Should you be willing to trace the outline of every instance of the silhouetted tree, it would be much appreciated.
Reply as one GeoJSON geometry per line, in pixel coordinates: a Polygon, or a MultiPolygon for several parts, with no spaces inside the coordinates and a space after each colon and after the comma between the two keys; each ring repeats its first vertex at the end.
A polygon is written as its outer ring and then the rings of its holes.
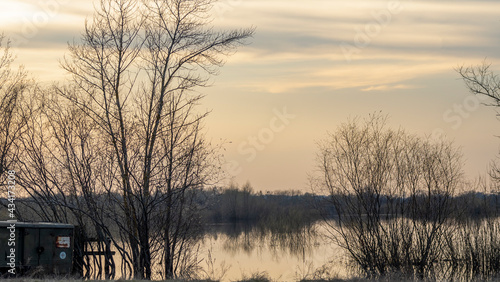
{"type": "Polygon", "coordinates": [[[209,12],[214,1],[208,0],[158,0],[141,2],[129,0],[102,0],[97,7],[93,20],[87,23],[80,41],[69,45],[70,56],[63,62],[63,66],[73,77],[72,88],[59,88],[58,92],[76,106],[95,123],[99,130],[98,138],[111,166],[108,172],[118,179],[105,189],[109,192],[120,192],[120,197],[113,198],[121,234],[125,235],[134,277],[151,279],[153,250],[163,250],[164,274],[166,278],[174,277],[185,240],[189,237],[186,228],[190,227],[193,197],[189,192],[207,183],[212,168],[207,151],[208,146],[201,133],[201,121],[206,114],[196,114],[193,109],[202,96],[191,91],[197,87],[207,86],[210,78],[224,62],[223,56],[229,54],[253,33],[253,29],[216,32],[210,25],[209,12]],[[158,238],[158,227],[162,229],[163,238],[158,238]],[[162,248],[155,246],[161,242],[162,248]]]}
{"type": "Polygon", "coordinates": [[[34,81],[29,79],[27,74],[21,66],[17,70],[13,70],[11,66],[15,58],[10,49],[10,42],[2,35],[0,35],[0,129],[0,174],[3,178],[5,171],[15,169],[14,162],[17,158],[19,152],[20,152],[18,140],[25,128],[29,114],[25,109],[23,103],[29,90],[35,86],[34,81]]]}
{"type": "Polygon", "coordinates": [[[329,200],[338,215],[329,223],[334,241],[347,251],[350,257],[361,270],[369,277],[377,277],[400,273],[411,278],[429,278],[433,273],[434,262],[443,259],[442,243],[448,233],[447,224],[453,211],[453,196],[461,182],[461,166],[460,153],[452,145],[442,141],[434,141],[413,136],[401,130],[386,129],[386,119],[378,115],[373,115],[363,123],[357,120],[343,124],[333,133],[319,143],[318,166],[318,177],[313,179],[315,186],[330,195],[329,200]]]}
{"type": "MultiPolygon", "coordinates": [[[[482,65],[465,67],[466,66],[462,66],[457,69],[457,71],[461,76],[466,86],[471,93],[475,95],[486,97],[489,100],[483,104],[497,108],[497,118],[500,118],[500,78],[490,69],[491,65],[485,62],[482,65]]],[[[490,174],[493,179],[500,183],[500,166],[498,160],[492,163],[490,174]]]]}

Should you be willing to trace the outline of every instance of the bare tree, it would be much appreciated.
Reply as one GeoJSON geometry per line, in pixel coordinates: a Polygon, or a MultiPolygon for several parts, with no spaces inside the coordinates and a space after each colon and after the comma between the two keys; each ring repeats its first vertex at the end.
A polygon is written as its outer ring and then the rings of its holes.
{"type": "Polygon", "coordinates": [[[448,143],[422,139],[408,134],[401,130],[386,129],[385,118],[375,115],[363,123],[355,120],[342,125],[337,131],[321,142],[318,157],[319,176],[313,182],[329,195],[329,200],[336,213],[333,221],[328,221],[334,241],[347,251],[353,262],[369,277],[378,277],[399,273],[410,278],[429,278],[433,273],[434,262],[443,259],[442,243],[447,233],[447,224],[453,211],[453,196],[461,180],[461,168],[460,153],[448,143]]]}
{"type": "Polygon", "coordinates": [[[80,42],[69,45],[70,56],[63,62],[63,66],[73,77],[74,88],[70,90],[59,88],[58,93],[69,100],[96,124],[100,132],[98,137],[111,167],[108,171],[119,181],[101,188],[113,195],[120,233],[124,235],[133,268],[133,275],[138,278],[152,278],[152,257],[157,234],[156,226],[162,226],[164,235],[162,239],[165,263],[164,275],[167,279],[175,276],[175,260],[179,260],[179,253],[182,248],[190,216],[188,212],[193,206],[194,197],[189,192],[206,184],[211,167],[207,159],[206,142],[202,139],[200,122],[206,114],[194,115],[193,108],[202,97],[191,92],[197,87],[207,86],[210,78],[224,62],[223,56],[229,54],[253,33],[253,29],[216,32],[209,24],[210,20],[208,13],[214,1],[208,0],[159,0],[142,2],[127,0],[102,0],[96,11],[93,21],[87,23],[80,42]],[[162,222],[153,226],[163,208],[166,208],[162,222]]]}
{"type": "MultiPolygon", "coordinates": [[[[453,240],[449,242],[451,255],[453,259],[457,258],[468,263],[456,273],[461,271],[474,279],[487,279],[491,277],[498,277],[500,241],[499,234],[498,210],[500,195],[500,158],[498,155],[496,160],[492,161],[490,172],[491,180],[492,178],[491,188],[487,189],[488,184],[483,184],[483,189],[485,195],[493,195],[495,210],[492,214],[487,214],[485,221],[477,220],[469,220],[461,225],[460,232],[461,240],[453,240]]],[[[500,118],[500,78],[490,69],[492,65],[484,62],[480,65],[474,66],[462,66],[457,69],[470,93],[474,95],[485,97],[487,100],[482,104],[495,108],[497,112],[497,118],[500,118]]]]}
{"type": "MultiPolygon", "coordinates": [[[[467,88],[472,94],[488,98],[488,102],[483,103],[486,105],[497,108],[497,118],[500,118],[500,78],[490,69],[491,65],[485,62],[482,65],[465,67],[466,66],[462,66],[457,69],[457,71],[461,76],[467,88]]],[[[491,177],[498,183],[500,182],[500,166],[498,160],[491,163],[493,164],[490,172],[491,177]]]]}
{"type": "Polygon", "coordinates": [[[470,92],[475,95],[481,95],[486,97],[490,99],[490,103],[484,103],[488,106],[492,106],[498,108],[500,107],[500,79],[494,72],[490,70],[491,64],[484,62],[482,65],[465,67],[466,66],[462,66],[457,69],[457,71],[461,76],[470,92]]]}
{"type": "MultiPolygon", "coordinates": [[[[79,243],[84,243],[90,238],[97,238],[96,251],[105,252],[104,244],[106,237],[112,238],[111,233],[112,226],[105,192],[101,187],[108,187],[114,180],[106,178],[108,169],[103,148],[99,146],[99,128],[80,108],[54,95],[54,89],[39,89],[36,95],[32,95],[30,109],[32,113],[27,125],[25,133],[21,136],[22,150],[19,160],[19,166],[22,173],[19,177],[19,184],[23,189],[25,198],[18,200],[19,208],[22,212],[19,218],[56,222],[68,222],[78,226],[77,235],[79,243]]],[[[109,261],[109,257],[103,261],[101,256],[85,256],[87,262],[79,261],[75,267],[87,277],[102,277],[102,270],[109,261]]],[[[87,248],[93,245],[77,244],[75,248],[75,257],[82,257],[87,248]]],[[[105,278],[110,278],[113,274],[108,271],[105,278]]],[[[123,253],[123,249],[118,247],[118,252],[123,253]]]]}
{"type": "Polygon", "coordinates": [[[18,70],[13,70],[11,66],[14,60],[14,56],[10,50],[10,42],[2,35],[0,35],[0,127],[2,128],[0,131],[0,175],[4,175],[5,170],[15,169],[14,162],[17,158],[18,151],[18,140],[26,125],[27,119],[27,114],[24,110],[22,104],[26,94],[35,83],[28,78],[27,74],[21,66],[18,70]]]}

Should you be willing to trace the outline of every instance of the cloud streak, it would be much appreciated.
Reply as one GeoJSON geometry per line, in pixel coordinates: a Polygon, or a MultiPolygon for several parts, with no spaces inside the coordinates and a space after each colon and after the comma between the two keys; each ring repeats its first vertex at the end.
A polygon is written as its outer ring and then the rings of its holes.
{"type": "MultiPolygon", "coordinates": [[[[284,1],[250,0],[235,2],[234,7],[214,23],[220,26],[240,26],[244,23],[253,24],[259,29],[252,45],[231,59],[231,64],[250,64],[252,68],[273,66],[273,71],[283,77],[289,75],[289,79],[295,81],[296,75],[288,69],[296,63],[308,74],[302,77],[308,80],[301,83],[306,86],[316,83],[336,89],[341,88],[337,82],[324,81],[324,73],[331,73],[330,80],[344,79],[346,87],[366,87],[365,83],[354,83],[349,79],[345,80],[350,75],[341,75],[329,69],[339,68],[348,74],[359,71],[361,64],[370,69],[381,60],[395,63],[391,66],[383,66],[384,70],[397,68],[403,62],[417,64],[414,69],[422,69],[418,65],[424,62],[429,62],[436,67],[435,71],[443,71],[442,65],[448,60],[449,68],[453,68],[457,61],[463,61],[464,53],[471,53],[476,57],[498,58],[495,46],[499,43],[498,28],[500,24],[497,16],[500,9],[500,3],[492,1],[378,1],[313,0],[309,1],[290,0],[284,1]],[[368,44],[352,57],[354,64],[345,64],[341,44],[350,44],[354,46],[356,33],[366,25],[375,21],[374,14],[388,7],[391,2],[401,3],[401,11],[393,15],[389,23],[368,44]]],[[[37,46],[38,51],[65,47],[66,43],[78,37],[82,29],[85,18],[92,14],[93,6],[88,0],[77,0],[61,5],[57,10],[57,14],[46,24],[38,28],[35,35],[30,37],[31,45],[21,47],[29,48],[37,46]]],[[[7,0],[1,4],[4,17],[0,17],[0,21],[7,34],[19,33],[25,20],[46,9],[41,3],[25,0],[21,1],[7,0]]],[[[277,91],[286,91],[287,87],[269,86],[277,91]]],[[[259,88],[264,87],[259,81],[255,86],[259,88]]]]}
{"type": "MultiPolygon", "coordinates": [[[[297,176],[310,169],[310,162],[293,163],[282,161],[300,151],[303,159],[314,155],[312,135],[334,128],[337,122],[349,115],[366,113],[373,110],[385,110],[396,116],[398,122],[408,121],[411,112],[418,129],[443,125],[442,113],[455,103],[456,93],[468,94],[452,69],[458,65],[480,63],[485,57],[495,65],[500,65],[500,1],[448,0],[436,1],[396,0],[227,0],[214,10],[216,28],[232,28],[256,26],[258,30],[250,46],[246,46],[230,58],[213,88],[206,89],[213,94],[207,96],[206,104],[218,118],[216,123],[211,125],[211,132],[217,132],[213,139],[226,138],[238,144],[262,124],[257,121],[266,121],[270,118],[262,115],[277,107],[288,106],[292,112],[297,111],[297,120],[275,144],[259,156],[261,162],[274,167],[282,167],[286,179],[269,179],[268,174],[243,174],[259,187],[272,183],[277,188],[296,188],[305,181],[297,176]],[[356,36],[368,26],[377,22],[377,13],[386,10],[391,1],[401,2],[401,11],[392,15],[389,21],[370,37],[368,42],[347,61],[341,47],[343,43],[356,47],[356,36]]],[[[93,9],[92,0],[65,0],[66,4],[61,5],[47,23],[37,26],[37,31],[27,42],[15,51],[19,62],[43,81],[61,80],[64,73],[58,66],[66,50],[66,42],[79,38],[86,18],[91,16],[93,9]]],[[[22,33],[25,23],[44,10],[43,4],[54,0],[1,0],[0,5],[0,26],[7,35],[22,33]]],[[[484,111],[476,111],[461,129],[465,132],[452,132],[458,141],[472,152],[474,147],[487,148],[488,132],[478,141],[479,132],[469,133],[467,125],[476,130],[486,127],[493,128],[494,114],[490,121],[485,118],[475,124],[474,118],[488,114],[484,111]]],[[[258,163],[253,167],[245,167],[246,171],[257,171],[258,163]]],[[[496,153],[498,141],[494,139],[494,149],[489,155],[496,153]]],[[[470,166],[480,167],[481,163],[477,161],[470,166]]]]}

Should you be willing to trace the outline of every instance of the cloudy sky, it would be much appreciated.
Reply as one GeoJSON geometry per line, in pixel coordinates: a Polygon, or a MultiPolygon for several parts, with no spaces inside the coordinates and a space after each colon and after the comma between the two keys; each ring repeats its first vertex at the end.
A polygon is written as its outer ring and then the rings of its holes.
{"type": "MultiPolygon", "coordinates": [[[[201,107],[213,111],[206,122],[207,135],[215,142],[226,142],[227,169],[237,183],[250,181],[256,190],[308,189],[307,178],[315,167],[316,142],[349,118],[381,111],[390,117],[390,126],[421,135],[444,134],[463,149],[466,174],[472,178],[484,173],[498,151],[500,132],[494,109],[479,105],[479,101],[469,94],[454,69],[461,65],[479,64],[486,59],[500,74],[500,2],[489,1],[329,0],[223,0],[213,8],[215,26],[225,28],[256,27],[256,33],[250,45],[242,47],[229,60],[210,88],[200,90],[207,95],[201,107]]],[[[0,0],[0,27],[11,38],[18,60],[42,82],[61,81],[66,77],[58,65],[66,51],[66,43],[78,39],[86,19],[92,16],[93,6],[91,0],[0,0]]]]}

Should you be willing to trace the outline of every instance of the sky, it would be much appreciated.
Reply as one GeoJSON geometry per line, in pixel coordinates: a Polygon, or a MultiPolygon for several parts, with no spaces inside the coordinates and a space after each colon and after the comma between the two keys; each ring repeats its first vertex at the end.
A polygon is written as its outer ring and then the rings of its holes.
{"type": "MultiPolygon", "coordinates": [[[[375,111],[389,116],[389,126],[422,136],[444,136],[463,150],[465,174],[471,179],[485,174],[490,163],[498,154],[500,129],[494,108],[482,105],[483,100],[469,94],[455,69],[460,66],[477,65],[486,60],[500,75],[500,1],[428,1],[392,0],[388,1],[332,0],[222,0],[212,9],[215,28],[257,28],[254,37],[229,58],[210,88],[198,90],[207,95],[200,107],[212,111],[205,123],[207,137],[215,143],[224,143],[227,179],[243,185],[248,180],[256,191],[296,190],[309,191],[308,177],[315,171],[317,143],[349,118],[366,117],[375,111]]],[[[0,0],[0,29],[11,38],[16,59],[43,84],[68,79],[58,64],[67,51],[67,43],[79,39],[86,18],[90,20],[93,10],[92,0],[0,0]]]]}

